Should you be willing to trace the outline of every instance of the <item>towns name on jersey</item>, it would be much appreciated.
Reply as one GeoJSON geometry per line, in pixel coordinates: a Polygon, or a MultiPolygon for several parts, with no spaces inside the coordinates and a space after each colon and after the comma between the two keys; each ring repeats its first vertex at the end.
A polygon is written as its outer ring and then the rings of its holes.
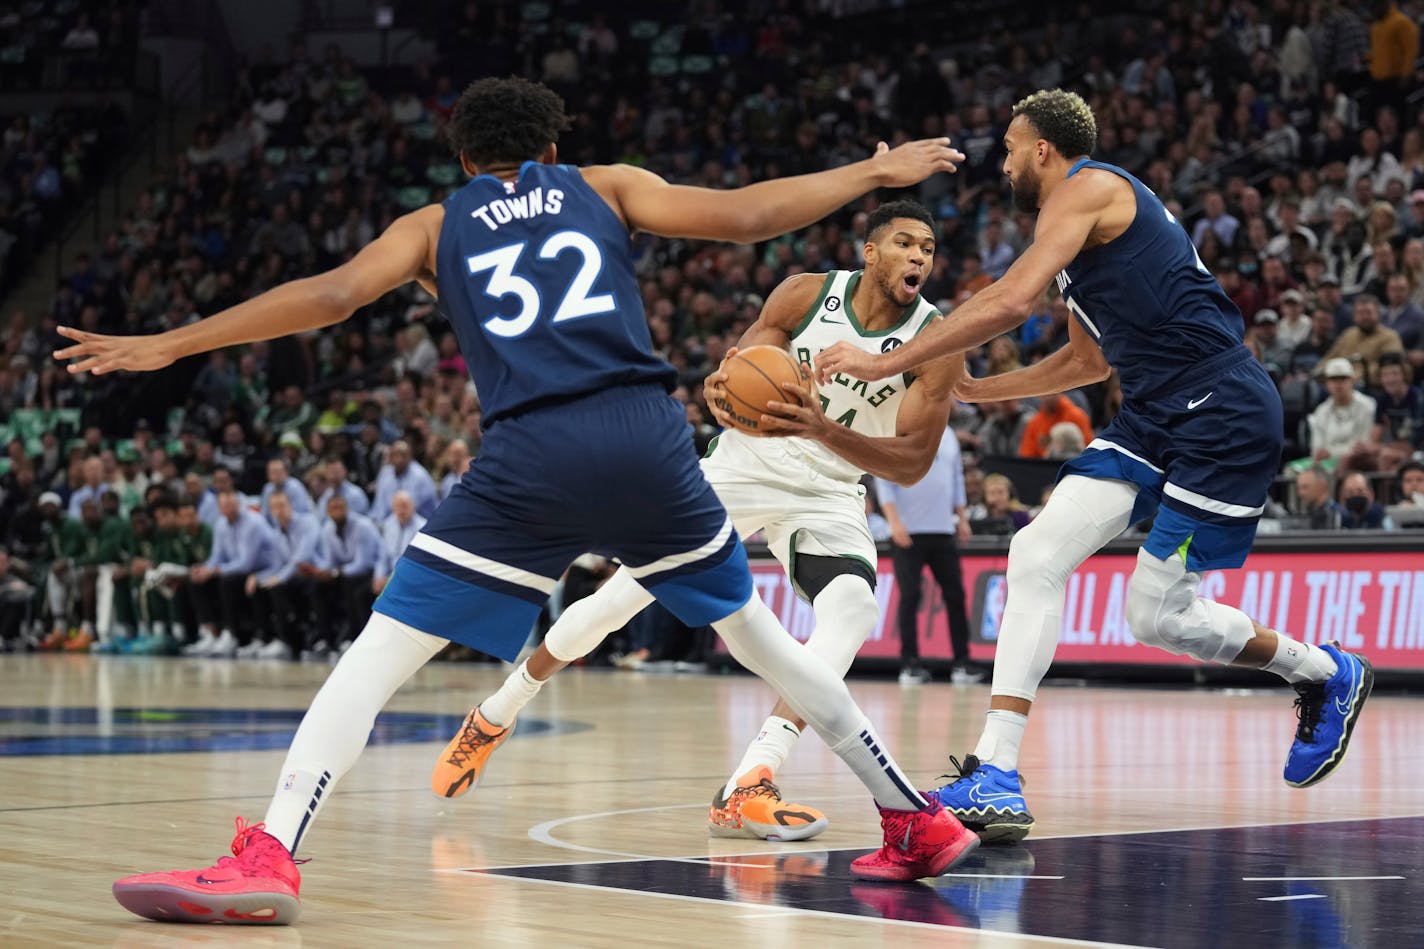
{"type": "Polygon", "coordinates": [[[526,220],[542,214],[560,214],[565,196],[561,189],[550,189],[546,192],[541,185],[525,194],[494,200],[473,210],[471,216],[481,221],[491,230],[497,230],[500,225],[516,220],[526,220]]]}

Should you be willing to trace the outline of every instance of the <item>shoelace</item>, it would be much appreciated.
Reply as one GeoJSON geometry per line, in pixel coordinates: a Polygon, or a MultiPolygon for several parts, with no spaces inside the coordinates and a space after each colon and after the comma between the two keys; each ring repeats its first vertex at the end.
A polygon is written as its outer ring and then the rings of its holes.
{"type": "Polygon", "coordinates": [[[939,779],[952,778],[951,784],[956,784],[971,777],[981,764],[973,754],[966,756],[963,763],[956,757],[951,755],[949,760],[954,772],[940,775],[939,779]]]}
{"type": "Polygon", "coordinates": [[[458,746],[448,760],[449,764],[456,767],[463,767],[468,759],[481,747],[495,740],[503,732],[490,735],[480,731],[475,723],[475,719],[472,715],[464,727],[458,746]]]}
{"type": "Polygon", "coordinates": [[[779,789],[769,778],[763,778],[756,785],[740,787],[736,790],[748,792],[748,798],[766,796],[778,801],[781,800],[779,789]]]}
{"type": "Polygon", "coordinates": [[[1296,733],[1297,739],[1306,742],[1314,742],[1315,731],[1321,720],[1325,698],[1325,691],[1323,686],[1315,684],[1297,689],[1298,695],[1294,702],[1299,723],[1296,733]]]}
{"type": "MultiPolygon", "coordinates": [[[[246,869],[237,858],[246,850],[253,837],[259,833],[265,832],[265,822],[259,822],[249,825],[242,816],[235,818],[236,833],[231,845],[232,857],[221,857],[215,866],[224,867],[234,864],[245,871],[246,869]]],[[[294,864],[301,865],[309,862],[310,858],[301,859],[291,858],[294,864]]]]}

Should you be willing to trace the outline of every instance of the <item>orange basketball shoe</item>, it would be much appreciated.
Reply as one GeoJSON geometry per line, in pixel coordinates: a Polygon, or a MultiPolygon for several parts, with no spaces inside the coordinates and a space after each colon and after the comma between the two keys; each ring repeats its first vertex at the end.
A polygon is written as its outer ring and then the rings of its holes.
{"type": "Polygon", "coordinates": [[[979,845],[980,839],[932,797],[929,807],[922,811],[907,811],[879,808],[885,841],[879,851],[856,858],[851,864],[852,873],[861,878],[898,881],[907,881],[938,876],[967,857],[979,845]]]}
{"type": "Polygon", "coordinates": [[[88,652],[95,642],[94,636],[87,631],[82,630],[74,636],[73,636],[63,643],[62,650],[66,652],[88,652]]]}
{"type": "Polygon", "coordinates": [[[773,841],[796,841],[809,839],[823,832],[828,827],[828,820],[820,811],[804,805],[783,803],[778,787],[772,781],[772,771],[764,765],[738,779],[738,787],[723,800],[724,787],[718,787],[709,810],[709,835],[719,837],[743,837],[773,841]]]}
{"type": "Polygon", "coordinates": [[[116,901],[135,914],[156,921],[174,922],[284,925],[297,921],[301,911],[299,898],[300,874],[289,851],[259,823],[249,826],[238,816],[231,849],[233,856],[220,858],[216,865],[196,870],[149,873],[124,878],[112,884],[116,901]]]}
{"type": "Polygon", "coordinates": [[[431,789],[436,795],[451,798],[461,795],[475,786],[490,755],[513,731],[514,721],[502,729],[488,723],[477,706],[467,717],[460,733],[448,744],[434,767],[431,778],[431,789]]]}

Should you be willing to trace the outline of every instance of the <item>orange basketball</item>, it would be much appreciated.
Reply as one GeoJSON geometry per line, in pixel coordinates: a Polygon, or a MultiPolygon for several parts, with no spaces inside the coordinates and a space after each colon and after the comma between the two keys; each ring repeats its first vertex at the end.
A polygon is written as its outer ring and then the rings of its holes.
{"type": "Polygon", "coordinates": [[[723,387],[727,397],[719,401],[718,407],[731,416],[733,426],[739,430],[752,435],[761,435],[760,419],[768,403],[774,401],[794,401],[793,397],[782,388],[783,383],[802,382],[799,366],[787,351],[771,345],[757,345],[738,351],[723,367],[728,377],[723,387]]]}

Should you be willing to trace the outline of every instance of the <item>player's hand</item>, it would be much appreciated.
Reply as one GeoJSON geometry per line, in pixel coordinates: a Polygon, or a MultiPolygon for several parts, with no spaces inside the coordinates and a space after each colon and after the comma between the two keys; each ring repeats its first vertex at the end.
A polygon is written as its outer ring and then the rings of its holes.
{"type": "Polygon", "coordinates": [[[835,375],[844,374],[860,380],[874,381],[885,377],[890,374],[877,368],[883,357],[870,354],[844,341],[839,341],[819,353],[815,358],[815,376],[818,382],[823,385],[828,384],[835,375]]]}
{"type": "Polygon", "coordinates": [[[972,537],[972,529],[966,513],[959,516],[956,527],[957,537],[960,544],[967,543],[972,537]]]}
{"type": "Polygon", "coordinates": [[[788,401],[774,401],[766,403],[768,412],[760,417],[760,432],[767,436],[819,438],[833,425],[825,416],[821,401],[811,376],[811,367],[803,362],[801,366],[802,378],[801,383],[783,383],[782,389],[787,393],[788,401]]]}
{"type": "Polygon", "coordinates": [[[884,142],[879,142],[871,161],[876,168],[882,187],[905,187],[917,184],[939,172],[956,172],[958,163],[966,159],[965,154],[950,146],[950,139],[945,137],[907,142],[892,149],[884,142]]]}
{"type": "Polygon", "coordinates": [[[62,325],[56,329],[61,335],[76,341],[76,345],[54,351],[53,357],[60,360],[79,360],[66,366],[71,375],[89,371],[98,375],[120,370],[136,371],[151,371],[170,365],[174,360],[174,355],[163,340],[163,335],[110,336],[91,333],[62,325]]]}
{"type": "Polygon", "coordinates": [[[897,521],[891,528],[891,540],[894,545],[901,548],[909,548],[912,544],[911,536],[903,522],[897,521]]]}
{"type": "Polygon", "coordinates": [[[732,427],[732,416],[723,408],[726,398],[724,386],[728,377],[725,371],[726,362],[739,351],[737,347],[731,347],[727,351],[719,367],[704,379],[703,398],[718,425],[724,429],[732,427]]]}

